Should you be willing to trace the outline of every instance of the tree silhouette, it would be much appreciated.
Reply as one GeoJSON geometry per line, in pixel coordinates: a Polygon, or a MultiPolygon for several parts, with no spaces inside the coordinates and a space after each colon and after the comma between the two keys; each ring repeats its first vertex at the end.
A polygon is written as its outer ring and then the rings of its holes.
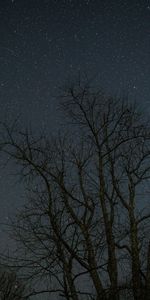
{"type": "Polygon", "coordinates": [[[61,132],[57,138],[42,135],[37,137],[27,130],[23,132],[5,125],[5,135],[2,140],[2,149],[17,165],[19,174],[26,185],[28,201],[12,223],[13,237],[17,242],[18,255],[11,258],[11,263],[22,269],[26,279],[34,282],[34,289],[33,294],[46,293],[55,293],[67,299],[77,300],[82,299],[120,300],[122,294],[127,299],[149,299],[150,279],[150,253],[148,232],[150,212],[147,203],[145,184],[149,181],[150,171],[150,134],[149,127],[135,107],[127,101],[107,96],[100,92],[80,83],[65,89],[62,99],[62,105],[68,122],[68,133],[61,132]],[[146,213],[143,209],[146,204],[146,213]]]}
{"type": "Polygon", "coordinates": [[[19,280],[18,280],[16,275],[14,272],[3,271],[0,275],[0,300],[16,300],[27,299],[27,297],[24,297],[25,287],[23,283],[19,280]]]}

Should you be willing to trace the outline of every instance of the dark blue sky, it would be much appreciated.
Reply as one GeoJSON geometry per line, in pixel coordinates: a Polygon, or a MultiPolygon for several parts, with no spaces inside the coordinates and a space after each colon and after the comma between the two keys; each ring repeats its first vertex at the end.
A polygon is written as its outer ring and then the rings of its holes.
{"type": "MultiPolygon", "coordinates": [[[[24,127],[30,124],[37,130],[44,128],[49,131],[54,131],[57,127],[59,117],[56,110],[57,102],[55,95],[57,95],[57,87],[62,85],[66,80],[75,76],[79,71],[87,73],[89,77],[95,77],[96,83],[107,91],[117,94],[126,91],[135,100],[149,113],[150,91],[150,0],[115,1],[107,0],[34,0],[0,0],[0,117],[2,121],[6,119],[13,120],[18,115],[24,127]]],[[[22,189],[18,185],[14,188],[11,176],[7,176],[2,169],[0,182],[1,220],[7,219],[8,214],[12,213],[21,201],[22,189]]]]}
{"type": "Polygon", "coordinates": [[[25,122],[30,121],[36,126],[54,124],[56,115],[53,112],[56,101],[53,96],[57,93],[55,87],[62,84],[67,77],[74,76],[79,70],[87,72],[91,76],[97,75],[97,79],[100,85],[106,89],[117,93],[126,89],[145,105],[149,105],[150,83],[150,66],[149,62],[150,44],[150,1],[146,0],[125,1],[77,0],[12,0],[0,0],[0,63],[1,67],[0,78],[0,102],[1,114],[5,115],[20,116],[25,122]]]}

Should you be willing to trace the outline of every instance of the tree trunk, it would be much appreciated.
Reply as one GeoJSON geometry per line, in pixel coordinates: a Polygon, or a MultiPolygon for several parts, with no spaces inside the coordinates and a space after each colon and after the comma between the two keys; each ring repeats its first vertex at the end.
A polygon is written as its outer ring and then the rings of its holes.
{"type": "Polygon", "coordinates": [[[146,293],[145,298],[147,300],[149,300],[150,298],[150,241],[148,247],[147,263],[147,267],[146,282],[146,288],[145,295],[146,293]]]}
{"type": "Polygon", "coordinates": [[[140,266],[139,249],[137,232],[137,226],[134,214],[133,206],[129,211],[130,225],[130,235],[131,251],[132,269],[132,279],[133,291],[134,299],[137,300],[141,300],[142,296],[142,284],[140,270],[140,266]]]}
{"type": "Polygon", "coordinates": [[[110,285],[111,283],[110,290],[110,299],[113,300],[119,300],[118,287],[118,277],[117,262],[115,250],[115,242],[113,234],[112,223],[111,225],[110,217],[108,214],[108,213],[105,201],[105,181],[103,173],[103,164],[101,159],[99,159],[99,169],[100,189],[100,201],[103,215],[105,227],[106,238],[108,250],[108,272],[110,280],[110,285]]]}

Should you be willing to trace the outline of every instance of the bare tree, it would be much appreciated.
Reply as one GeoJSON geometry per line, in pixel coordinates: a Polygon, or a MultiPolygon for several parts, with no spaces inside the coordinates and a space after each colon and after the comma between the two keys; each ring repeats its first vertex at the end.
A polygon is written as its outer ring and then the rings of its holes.
{"type": "Polygon", "coordinates": [[[141,231],[149,228],[150,211],[143,212],[144,202],[146,198],[144,191],[144,184],[149,181],[150,171],[150,134],[149,127],[137,111],[135,106],[119,99],[107,96],[98,91],[94,91],[87,86],[79,85],[67,88],[62,98],[63,107],[69,118],[69,134],[62,133],[57,139],[41,136],[37,139],[30,131],[20,132],[5,126],[5,135],[2,142],[3,151],[17,163],[18,171],[26,186],[29,200],[26,206],[21,210],[16,219],[11,225],[13,229],[13,238],[16,238],[18,252],[16,257],[12,257],[11,263],[17,264],[18,268],[22,269],[26,279],[34,281],[35,289],[32,294],[45,293],[55,293],[67,299],[105,299],[120,300],[121,291],[125,290],[131,293],[131,297],[136,300],[148,299],[150,266],[149,241],[147,235],[143,236],[141,231]],[[142,193],[141,200],[138,193],[142,193]]]}
{"type": "Polygon", "coordinates": [[[3,271],[0,275],[0,300],[17,300],[26,299],[28,298],[24,296],[25,289],[25,285],[19,280],[18,280],[16,275],[14,272],[3,271]]]}

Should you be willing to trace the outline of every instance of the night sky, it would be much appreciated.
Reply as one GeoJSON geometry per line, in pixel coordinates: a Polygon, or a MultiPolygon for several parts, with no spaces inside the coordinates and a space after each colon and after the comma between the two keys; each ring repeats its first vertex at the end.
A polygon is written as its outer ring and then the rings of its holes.
{"type": "MultiPolygon", "coordinates": [[[[110,0],[71,0],[0,0],[0,119],[13,121],[17,116],[25,128],[31,124],[36,131],[43,129],[48,132],[54,132],[58,128],[59,116],[57,109],[58,101],[56,97],[58,88],[64,84],[69,78],[73,78],[80,72],[84,72],[105,90],[114,94],[128,93],[131,98],[136,99],[142,109],[150,113],[149,103],[150,85],[150,0],[132,0],[128,1],[110,0]]],[[[7,171],[2,168],[0,172],[0,195],[1,207],[0,214],[1,222],[5,221],[10,215],[15,213],[16,208],[23,202],[23,188],[18,184],[14,186],[16,180],[8,173],[13,173],[10,167],[7,171]]]]}

